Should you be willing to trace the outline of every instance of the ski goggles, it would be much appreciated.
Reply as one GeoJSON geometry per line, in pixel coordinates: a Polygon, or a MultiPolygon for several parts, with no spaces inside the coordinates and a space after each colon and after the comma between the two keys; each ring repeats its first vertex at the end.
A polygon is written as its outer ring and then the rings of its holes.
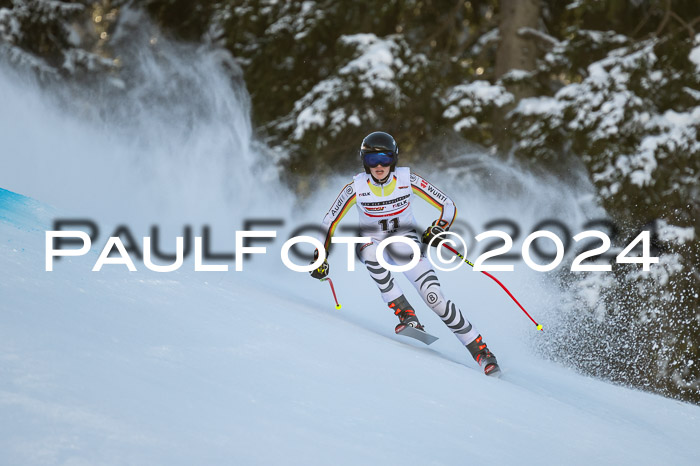
{"type": "Polygon", "coordinates": [[[378,152],[374,153],[368,153],[364,154],[363,159],[364,164],[369,167],[374,168],[380,165],[388,167],[395,163],[395,155],[391,152],[378,152]]]}

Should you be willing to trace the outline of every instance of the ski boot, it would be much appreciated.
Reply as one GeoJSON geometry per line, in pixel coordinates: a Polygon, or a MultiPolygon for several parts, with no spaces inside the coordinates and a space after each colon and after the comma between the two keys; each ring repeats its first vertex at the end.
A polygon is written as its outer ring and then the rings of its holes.
{"type": "Polygon", "coordinates": [[[486,375],[496,376],[500,374],[500,370],[495,356],[490,351],[485,343],[483,343],[481,334],[474,341],[466,345],[467,348],[475,360],[483,370],[486,375]]]}
{"type": "Polygon", "coordinates": [[[419,330],[423,330],[424,328],[420,323],[415,314],[414,310],[403,295],[388,303],[388,305],[393,311],[395,315],[399,318],[400,322],[394,329],[397,334],[407,326],[413,327],[419,330]]]}

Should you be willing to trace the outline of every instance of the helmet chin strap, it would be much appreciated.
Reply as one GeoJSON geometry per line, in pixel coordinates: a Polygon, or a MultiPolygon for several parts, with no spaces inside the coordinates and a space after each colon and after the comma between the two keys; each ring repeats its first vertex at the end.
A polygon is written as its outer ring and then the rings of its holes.
{"type": "Polygon", "coordinates": [[[391,171],[388,175],[381,180],[379,180],[373,175],[371,175],[372,179],[378,184],[385,184],[388,180],[391,175],[391,171]]]}

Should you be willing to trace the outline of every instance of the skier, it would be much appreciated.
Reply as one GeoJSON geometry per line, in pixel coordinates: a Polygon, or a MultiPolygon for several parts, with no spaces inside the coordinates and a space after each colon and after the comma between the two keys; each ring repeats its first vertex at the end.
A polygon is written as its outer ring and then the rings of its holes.
{"type": "MultiPolygon", "coordinates": [[[[389,271],[382,267],[377,259],[377,246],[385,237],[403,235],[419,244],[412,204],[416,195],[440,210],[440,217],[427,228],[421,238],[423,243],[430,244],[433,238],[449,229],[456,215],[456,208],[452,200],[441,191],[406,167],[396,167],[399,152],[397,144],[392,136],[384,132],[373,132],[363,139],[359,154],[366,171],[355,176],[352,182],[346,185],[334,202],[322,222],[326,237],[322,239],[327,254],[333,234],[338,224],[354,204],[358,207],[361,236],[371,237],[371,241],[365,244],[358,244],[356,250],[358,256],[377,285],[382,297],[400,321],[396,328],[398,334],[406,325],[423,330],[414,310],[389,271]]],[[[482,339],[481,335],[463,315],[455,303],[444,297],[437,277],[425,255],[421,254],[419,262],[411,269],[403,273],[413,285],[426,303],[442,320],[468,350],[487,375],[494,375],[500,372],[496,359],[482,339]]],[[[409,245],[402,243],[394,243],[385,250],[388,256],[387,262],[396,265],[401,258],[413,257],[409,245]]],[[[310,272],[311,276],[317,279],[324,279],[329,273],[329,264],[325,259],[320,267],[310,272]]],[[[439,239],[431,243],[437,247],[439,239]]],[[[317,249],[315,256],[316,260],[319,253],[317,249]]]]}

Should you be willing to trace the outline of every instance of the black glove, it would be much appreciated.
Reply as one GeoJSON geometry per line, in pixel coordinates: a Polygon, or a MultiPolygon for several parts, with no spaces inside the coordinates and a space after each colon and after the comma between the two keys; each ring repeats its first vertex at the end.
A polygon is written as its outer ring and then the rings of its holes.
{"type": "MultiPolygon", "coordinates": [[[[443,227],[438,225],[436,220],[430,227],[428,227],[425,231],[422,236],[422,242],[425,244],[431,244],[431,241],[437,236],[446,231],[443,227]]],[[[433,241],[432,246],[438,247],[442,240],[438,239],[439,240],[433,241]]],[[[441,238],[444,239],[444,236],[441,238]]]]}
{"type": "MultiPolygon", "coordinates": [[[[309,272],[312,277],[320,280],[328,276],[329,272],[329,266],[328,262],[324,258],[324,260],[320,267],[309,272]]],[[[310,263],[314,262],[318,259],[319,255],[318,250],[315,250],[314,255],[314,261],[310,263]]]]}

